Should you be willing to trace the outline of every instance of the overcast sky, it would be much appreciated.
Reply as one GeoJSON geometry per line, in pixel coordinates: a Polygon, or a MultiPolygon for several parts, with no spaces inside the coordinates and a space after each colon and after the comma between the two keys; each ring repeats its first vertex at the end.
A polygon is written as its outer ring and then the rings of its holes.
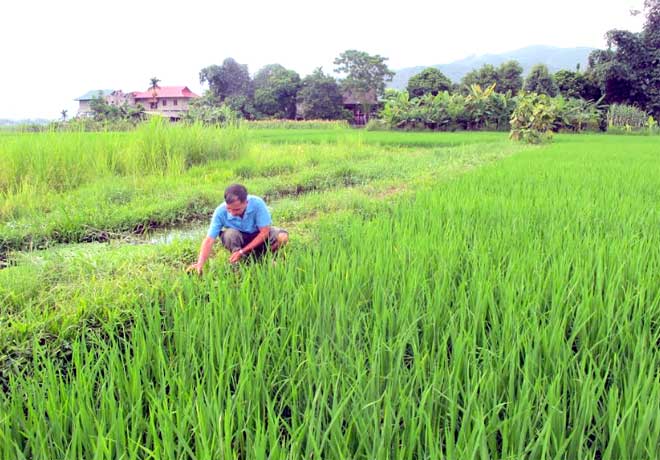
{"type": "Polygon", "coordinates": [[[409,0],[389,3],[381,0],[340,0],[322,2],[295,0],[218,1],[70,0],[5,0],[0,8],[0,40],[2,52],[0,63],[0,118],[57,118],[63,108],[75,115],[77,104],[73,99],[92,89],[146,90],[150,77],[157,76],[163,85],[188,85],[195,93],[203,90],[198,78],[199,70],[208,65],[220,63],[229,56],[248,66],[251,75],[265,64],[279,63],[298,72],[303,77],[320,65],[327,73],[333,70],[332,60],[345,49],[356,49],[388,57],[390,69],[446,63],[474,54],[497,53],[533,45],[605,47],[604,32],[614,28],[640,31],[643,16],[631,17],[629,10],[641,7],[642,0],[499,0],[427,1],[409,0]]]}

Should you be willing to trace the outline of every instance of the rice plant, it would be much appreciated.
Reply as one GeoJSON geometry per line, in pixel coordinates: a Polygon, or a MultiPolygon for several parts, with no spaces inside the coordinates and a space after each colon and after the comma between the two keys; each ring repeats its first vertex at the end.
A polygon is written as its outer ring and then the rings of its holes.
{"type": "Polygon", "coordinates": [[[308,244],[289,247],[285,259],[241,266],[236,272],[217,260],[202,279],[179,274],[136,287],[129,321],[91,326],[71,341],[66,353],[53,357],[37,339],[32,347],[30,371],[9,374],[1,395],[0,454],[1,458],[351,458],[355,459],[574,458],[596,459],[655,458],[660,447],[660,352],[660,250],[659,213],[660,167],[656,145],[647,138],[557,136],[554,145],[531,149],[445,182],[427,186],[365,217],[348,210],[320,219],[308,244]]]}

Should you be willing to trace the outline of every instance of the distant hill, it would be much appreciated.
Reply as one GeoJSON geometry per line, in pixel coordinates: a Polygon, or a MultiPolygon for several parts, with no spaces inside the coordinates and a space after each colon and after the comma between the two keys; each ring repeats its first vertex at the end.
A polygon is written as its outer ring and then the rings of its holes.
{"type": "Polygon", "coordinates": [[[595,49],[590,47],[563,48],[538,45],[540,46],[531,46],[500,54],[489,54],[478,56],[471,56],[464,59],[447,64],[440,64],[425,66],[419,66],[395,70],[396,74],[387,87],[398,89],[405,89],[408,79],[428,67],[433,67],[437,68],[453,81],[457,83],[469,72],[486,64],[497,66],[509,60],[517,60],[523,68],[523,76],[526,76],[532,66],[539,63],[546,64],[552,73],[563,69],[574,70],[579,62],[581,70],[587,69],[588,55],[595,49]]]}
{"type": "Polygon", "coordinates": [[[0,127],[12,127],[22,125],[44,125],[49,123],[53,120],[41,119],[0,119],[0,127]]]}

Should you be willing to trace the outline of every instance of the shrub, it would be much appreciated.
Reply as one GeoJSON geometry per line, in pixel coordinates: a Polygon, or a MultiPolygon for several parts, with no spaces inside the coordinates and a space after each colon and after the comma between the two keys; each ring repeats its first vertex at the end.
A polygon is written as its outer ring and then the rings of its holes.
{"type": "Polygon", "coordinates": [[[270,119],[258,120],[243,121],[241,125],[250,129],[332,129],[349,128],[348,120],[327,120],[323,119],[317,120],[291,120],[270,119]]]}
{"type": "Polygon", "coordinates": [[[599,131],[603,115],[598,105],[598,102],[588,101],[577,98],[564,98],[558,95],[553,101],[555,108],[557,117],[555,121],[555,131],[562,131],[580,132],[585,131],[599,131]]]}
{"type": "Polygon", "coordinates": [[[557,117],[556,108],[551,98],[546,95],[540,95],[536,93],[521,93],[518,97],[517,105],[511,117],[511,127],[510,138],[514,140],[535,144],[550,141],[553,134],[553,126],[557,117]]]}
{"type": "Polygon", "coordinates": [[[609,107],[607,115],[608,129],[613,128],[622,128],[629,131],[643,128],[647,125],[648,119],[648,114],[642,110],[634,106],[622,104],[614,104],[609,107]]]}
{"type": "Polygon", "coordinates": [[[384,120],[372,118],[368,122],[365,127],[365,130],[370,131],[384,131],[389,130],[389,126],[388,125],[384,120]]]}
{"type": "Polygon", "coordinates": [[[203,102],[199,103],[193,100],[187,113],[184,115],[183,120],[188,123],[201,123],[205,125],[209,125],[221,127],[237,127],[241,114],[234,110],[228,105],[224,104],[218,105],[214,105],[203,102]]]}

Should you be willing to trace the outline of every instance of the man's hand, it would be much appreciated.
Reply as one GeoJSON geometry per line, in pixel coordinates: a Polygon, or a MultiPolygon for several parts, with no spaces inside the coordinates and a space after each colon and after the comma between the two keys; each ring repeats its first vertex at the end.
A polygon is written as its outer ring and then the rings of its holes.
{"type": "Polygon", "coordinates": [[[238,262],[242,257],[244,254],[243,248],[239,250],[232,253],[229,259],[230,264],[234,264],[238,262]]]}
{"type": "Polygon", "coordinates": [[[196,263],[195,264],[191,264],[187,269],[186,272],[190,273],[191,272],[196,271],[198,275],[202,275],[203,269],[203,267],[196,263]]]}

